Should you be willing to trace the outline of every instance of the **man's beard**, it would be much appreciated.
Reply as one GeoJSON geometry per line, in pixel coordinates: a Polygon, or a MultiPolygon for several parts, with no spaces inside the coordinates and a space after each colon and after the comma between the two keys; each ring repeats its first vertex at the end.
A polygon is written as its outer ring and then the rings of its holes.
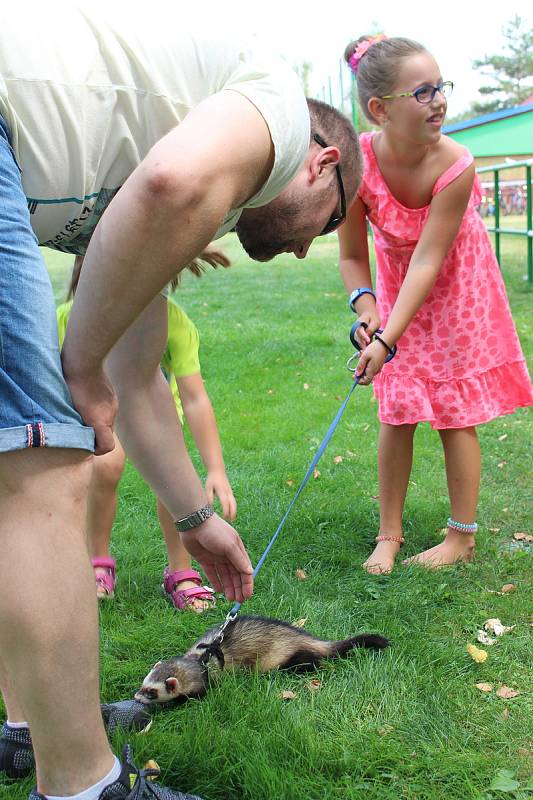
{"type": "Polygon", "coordinates": [[[237,234],[241,244],[250,258],[259,261],[268,261],[284,251],[290,246],[294,246],[298,228],[297,220],[300,219],[301,224],[300,205],[296,202],[287,201],[280,203],[275,200],[266,206],[252,209],[246,209],[241,216],[235,228],[237,234]]]}

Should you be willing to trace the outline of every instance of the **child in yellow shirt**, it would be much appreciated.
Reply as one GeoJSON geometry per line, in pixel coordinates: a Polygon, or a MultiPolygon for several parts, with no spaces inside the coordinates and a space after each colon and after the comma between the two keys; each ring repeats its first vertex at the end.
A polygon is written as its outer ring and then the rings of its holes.
{"type": "MultiPolygon", "coordinates": [[[[168,337],[161,367],[170,385],[181,425],[185,417],[207,472],[206,491],[210,503],[217,495],[225,518],[232,521],[236,518],[237,505],[226,473],[214,412],[202,379],[198,355],[199,337],[196,327],[176,302],[168,296],[168,337]]],[[[107,455],[95,457],[93,473],[88,502],[87,530],[89,551],[95,574],[97,595],[100,599],[113,597],[116,584],[116,563],[109,552],[112,527],[116,512],[118,484],[124,470],[125,453],[115,434],[115,449],[107,455]]],[[[191,609],[200,614],[214,601],[213,589],[203,585],[199,573],[192,569],[191,559],[177,535],[172,517],[161,501],[157,498],[157,510],[168,553],[168,564],[163,573],[163,587],[169,599],[177,610],[191,609]]],[[[76,256],[67,302],[57,308],[59,339],[62,346],[83,260],[82,256],[76,256]]],[[[206,260],[213,265],[229,266],[229,261],[218,251],[206,260]]],[[[200,274],[197,267],[193,272],[200,274]]]]}

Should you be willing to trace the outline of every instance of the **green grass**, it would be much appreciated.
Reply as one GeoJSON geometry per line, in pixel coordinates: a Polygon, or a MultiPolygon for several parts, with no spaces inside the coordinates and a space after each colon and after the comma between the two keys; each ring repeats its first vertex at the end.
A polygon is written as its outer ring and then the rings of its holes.
{"type": "MultiPolygon", "coordinates": [[[[390,577],[367,575],[359,566],[371,549],[377,526],[376,407],[369,390],[357,389],[319,466],[321,476],[306,488],[258,577],[255,594],[245,611],[294,620],[307,616],[307,629],[322,637],[339,638],[362,631],[379,631],[392,639],[393,647],[379,658],[365,651],[319,669],[320,691],[310,692],[307,677],[284,674],[259,675],[240,672],[224,676],[205,699],[158,713],[149,734],[132,738],[138,764],[154,757],[162,769],[164,782],[212,800],[471,800],[526,797],[528,767],[523,752],[528,746],[532,708],[527,692],[532,651],[528,612],[532,553],[511,538],[514,532],[529,530],[531,505],[527,471],[531,461],[531,418],[525,409],[480,428],[483,456],[477,561],[436,572],[399,566],[390,577]],[[485,665],[474,664],[464,649],[489,616],[517,626],[493,647],[485,665]],[[521,784],[517,792],[504,794],[488,788],[500,769],[509,769],[521,784]],[[522,693],[508,702],[474,688],[478,681],[509,685],[522,693]],[[504,597],[490,592],[512,581],[518,590],[504,597]],[[288,688],[298,695],[284,703],[279,694],[288,688]],[[298,567],[309,573],[305,582],[294,577],[298,567]]],[[[267,266],[246,261],[234,237],[225,242],[236,263],[230,270],[207,274],[200,282],[187,275],[177,296],[200,329],[202,369],[217,415],[229,476],[239,503],[238,528],[255,563],[275,529],[351,383],[344,361],[353,353],[347,335],[352,322],[336,267],[337,251],[334,236],[316,243],[305,263],[286,256],[267,266]]],[[[101,606],[102,699],[109,701],[131,696],[150,666],[161,657],[181,653],[210,625],[220,621],[230,605],[222,601],[203,617],[174,613],[159,589],[165,556],[151,493],[129,465],[121,485],[113,548],[120,570],[116,600],[101,606]]],[[[438,434],[422,424],[416,434],[414,470],[406,507],[406,556],[438,541],[449,510],[443,462],[438,434]]],[[[525,242],[514,239],[504,243],[505,278],[523,346],[531,352],[531,290],[525,281],[525,242]]],[[[71,259],[47,253],[56,298],[62,298],[71,259]]],[[[17,784],[0,781],[0,798],[25,799],[32,781],[17,784]]],[[[113,742],[117,750],[125,738],[116,737],[113,742]]]]}

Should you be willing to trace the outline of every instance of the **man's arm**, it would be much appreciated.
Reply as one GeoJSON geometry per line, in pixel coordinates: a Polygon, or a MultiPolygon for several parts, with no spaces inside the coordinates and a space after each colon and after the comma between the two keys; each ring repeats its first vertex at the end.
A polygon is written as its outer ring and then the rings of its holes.
{"type": "Polygon", "coordinates": [[[87,254],[68,328],[62,355],[64,372],[77,408],[87,424],[94,425],[98,443],[109,442],[109,426],[113,411],[102,368],[104,358],[123,333],[167,282],[209,244],[226,215],[256,193],[266,181],[272,168],[274,153],[267,125],[253,104],[237,92],[224,91],[205,100],[179,125],[157,143],[115,196],[95,230],[87,254]]]}
{"type": "MultiPolygon", "coordinates": [[[[175,518],[184,517],[207,504],[207,496],[195,471],[186,448],[174,401],[159,364],[167,339],[167,301],[159,294],[131,325],[111,352],[106,362],[106,369],[118,394],[119,404],[117,427],[120,439],[127,453],[139,471],[175,518]]],[[[182,536],[183,544],[199,561],[217,591],[224,591],[228,599],[241,601],[249,596],[252,590],[251,565],[237,532],[216,514],[199,526],[182,536]]]]}

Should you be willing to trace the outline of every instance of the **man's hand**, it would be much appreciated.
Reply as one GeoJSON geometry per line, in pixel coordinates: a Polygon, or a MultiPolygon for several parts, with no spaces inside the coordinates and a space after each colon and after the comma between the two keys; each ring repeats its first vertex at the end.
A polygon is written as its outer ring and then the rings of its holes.
{"type": "Polygon", "coordinates": [[[65,376],[72,398],[74,406],[82,418],[85,425],[93,427],[96,441],[95,454],[102,455],[114,449],[113,424],[118,408],[118,401],[112,386],[103,371],[90,376],[69,376],[67,367],[65,371],[65,376]]]}
{"type": "Polygon", "coordinates": [[[252,566],[240,537],[233,527],[215,514],[193,530],[180,534],[182,542],[187,550],[201,565],[209,581],[217,592],[223,592],[228,600],[242,602],[252,596],[253,588],[252,566]]]}

